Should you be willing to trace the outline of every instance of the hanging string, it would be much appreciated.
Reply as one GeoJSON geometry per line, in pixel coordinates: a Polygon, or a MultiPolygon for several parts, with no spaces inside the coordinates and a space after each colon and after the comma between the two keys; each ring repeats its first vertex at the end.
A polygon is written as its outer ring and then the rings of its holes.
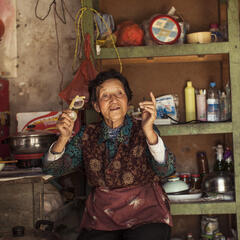
{"type": "MultiPolygon", "coordinates": [[[[61,70],[60,61],[60,45],[58,32],[57,23],[56,16],[56,12],[54,12],[54,16],[55,28],[56,32],[57,46],[57,61],[58,71],[60,72],[61,78],[60,84],[59,87],[59,91],[61,92],[63,88],[63,71],[61,70]]],[[[61,100],[60,102],[62,110],[63,112],[63,101],[61,100]]]]}
{"type": "MultiPolygon", "coordinates": [[[[78,54],[78,50],[81,42],[81,36],[83,40],[84,39],[84,35],[83,22],[83,17],[85,13],[85,12],[89,11],[98,15],[103,22],[109,33],[111,33],[111,30],[109,26],[101,15],[98,11],[92,8],[87,7],[83,7],[79,9],[75,17],[75,29],[77,36],[75,47],[74,55],[73,68],[75,67],[76,62],[78,54]]],[[[120,67],[120,73],[122,73],[122,68],[123,70],[122,64],[119,53],[115,44],[112,34],[110,34],[110,37],[112,41],[113,47],[116,53],[120,67]]],[[[82,2],[81,2],[82,4],[84,3],[82,2]]],[[[96,22],[95,23],[96,25],[96,22]]]]}
{"type": "Polygon", "coordinates": [[[73,16],[71,14],[64,1],[63,0],[63,5],[66,11],[69,15],[73,21],[75,20],[73,16]]]}
{"type": "Polygon", "coordinates": [[[61,5],[62,13],[63,17],[60,16],[56,8],[56,0],[53,0],[49,5],[48,11],[47,12],[45,16],[44,17],[40,17],[37,12],[38,6],[40,0],[37,0],[35,7],[35,15],[38,19],[43,21],[44,20],[49,16],[52,6],[54,5],[54,11],[55,13],[62,23],[66,24],[65,11],[64,6],[64,2],[65,1],[61,0],[61,5]]]}

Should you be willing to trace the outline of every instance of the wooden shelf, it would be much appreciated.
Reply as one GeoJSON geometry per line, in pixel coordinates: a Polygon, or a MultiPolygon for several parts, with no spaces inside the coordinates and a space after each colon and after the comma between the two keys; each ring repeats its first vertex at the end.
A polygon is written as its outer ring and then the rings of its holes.
{"type": "Polygon", "coordinates": [[[195,202],[193,203],[172,203],[170,204],[171,210],[171,214],[174,215],[184,215],[213,214],[235,214],[236,212],[236,203],[234,202],[215,202],[207,203],[199,202],[195,202]]]}
{"type": "Polygon", "coordinates": [[[226,122],[222,123],[201,123],[191,124],[165,125],[159,125],[157,126],[160,132],[161,136],[167,136],[184,135],[188,135],[207,134],[213,134],[228,133],[232,133],[232,122],[226,122]]]}
{"type": "MultiPolygon", "coordinates": [[[[181,44],[169,45],[149,46],[127,47],[118,47],[117,49],[119,53],[121,59],[128,58],[144,58],[149,57],[151,58],[161,56],[161,57],[172,56],[187,56],[195,55],[200,56],[198,55],[215,54],[225,54],[230,52],[232,45],[227,42],[217,42],[219,43],[197,44],[181,44]]],[[[100,56],[96,56],[96,59],[116,59],[117,55],[114,48],[102,48],[100,56]]]]}
{"type": "MultiPolygon", "coordinates": [[[[139,64],[166,63],[175,63],[194,62],[222,62],[226,60],[228,58],[226,54],[217,54],[213,55],[208,54],[204,55],[198,55],[178,56],[173,56],[159,57],[155,57],[127,58],[121,58],[122,65],[123,64],[139,64]]],[[[119,64],[119,63],[118,59],[104,59],[100,62],[102,66],[109,65],[119,64]]]]}

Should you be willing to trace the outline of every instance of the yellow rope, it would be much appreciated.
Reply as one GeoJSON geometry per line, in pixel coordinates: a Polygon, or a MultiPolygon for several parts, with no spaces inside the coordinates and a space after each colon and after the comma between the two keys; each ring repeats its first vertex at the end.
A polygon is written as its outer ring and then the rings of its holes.
{"type": "Polygon", "coordinates": [[[81,40],[79,31],[79,27],[77,23],[77,20],[79,15],[81,11],[82,10],[79,10],[75,17],[75,31],[77,35],[76,40],[75,48],[74,57],[73,67],[74,69],[75,65],[76,58],[78,54],[78,47],[80,44],[81,40]]]}
{"type": "MultiPolygon", "coordinates": [[[[78,53],[78,49],[81,41],[81,36],[82,34],[82,39],[84,39],[83,22],[82,24],[83,18],[83,16],[85,12],[90,11],[97,14],[103,22],[105,25],[109,33],[111,33],[111,30],[110,28],[104,19],[99,12],[92,8],[90,8],[86,7],[81,7],[78,11],[75,17],[75,29],[77,36],[75,47],[74,58],[73,65],[73,69],[75,66],[78,53]],[[80,30],[81,28],[81,32],[80,34],[80,30]]],[[[120,73],[122,73],[122,68],[123,70],[122,64],[119,53],[115,44],[112,34],[110,34],[111,39],[113,44],[113,47],[115,51],[119,62],[120,68],[120,73]]],[[[83,6],[83,1],[81,0],[81,2],[82,6],[83,6]]]]}

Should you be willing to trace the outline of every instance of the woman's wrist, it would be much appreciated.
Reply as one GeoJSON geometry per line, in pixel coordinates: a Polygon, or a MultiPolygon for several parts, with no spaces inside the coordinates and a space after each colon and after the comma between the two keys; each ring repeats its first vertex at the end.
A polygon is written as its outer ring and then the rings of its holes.
{"type": "Polygon", "coordinates": [[[56,154],[61,153],[62,153],[66,145],[69,140],[69,138],[65,137],[64,137],[60,135],[57,141],[54,145],[51,150],[51,152],[56,154]]]}
{"type": "Polygon", "coordinates": [[[153,145],[157,144],[158,142],[158,137],[156,133],[153,129],[153,128],[149,129],[150,130],[145,129],[144,131],[146,138],[146,139],[148,143],[148,144],[153,145]]]}

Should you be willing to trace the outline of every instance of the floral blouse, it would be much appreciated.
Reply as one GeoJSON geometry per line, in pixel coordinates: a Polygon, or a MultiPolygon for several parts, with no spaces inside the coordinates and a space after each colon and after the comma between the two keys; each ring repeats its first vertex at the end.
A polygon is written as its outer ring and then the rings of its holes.
{"type": "MultiPolygon", "coordinates": [[[[60,159],[45,163],[45,171],[50,174],[55,176],[59,176],[76,167],[81,167],[84,169],[89,185],[92,186],[92,190],[87,198],[81,224],[81,228],[103,230],[110,231],[135,227],[147,223],[154,223],[161,222],[172,226],[172,219],[170,213],[169,200],[160,183],[161,178],[172,174],[175,170],[175,159],[173,154],[169,152],[167,147],[165,153],[165,161],[159,164],[152,156],[148,148],[147,142],[141,126],[141,122],[126,116],[124,123],[116,137],[109,136],[109,130],[104,121],[81,128],[80,132],[67,144],[65,153],[60,159]]],[[[158,132],[157,127],[154,131],[158,132]]]]}
{"type": "MultiPolygon", "coordinates": [[[[141,125],[139,120],[136,130],[132,128],[134,128],[133,124],[135,120],[131,118],[127,115],[123,126],[120,128],[119,133],[116,138],[112,138],[112,136],[109,136],[109,129],[105,122],[98,123],[98,133],[94,130],[96,130],[91,124],[87,128],[94,129],[93,134],[91,141],[90,140],[88,134],[86,134],[86,126],[83,126],[77,134],[73,138],[66,147],[65,153],[63,157],[53,162],[44,162],[44,171],[47,173],[57,177],[63,175],[67,173],[73,169],[79,167],[84,167],[83,152],[86,145],[90,145],[91,151],[95,149],[93,141],[93,138],[97,147],[102,146],[100,147],[104,148],[105,154],[109,161],[111,161],[119,150],[119,145],[123,144],[128,145],[130,140],[131,134],[136,138],[140,137],[137,135],[144,135],[141,131],[141,125]]],[[[165,160],[163,163],[159,163],[154,159],[149,150],[144,136],[142,136],[145,144],[144,149],[145,155],[146,153],[148,163],[156,174],[160,177],[165,177],[171,175],[175,170],[175,158],[173,154],[166,148],[165,156],[165,160]]],[[[92,167],[97,167],[98,162],[95,158],[95,160],[90,160],[92,167]]],[[[154,126],[154,131],[160,135],[158,129],[154,126]]],[[[138,147],[134,146],[133,145],[132,150],[138,151],[138,147]]],[[[132,144],[139,144],[137,141],[132,144]]],[[[118,164],[114,163],[116,165],[118,164]]]]}

